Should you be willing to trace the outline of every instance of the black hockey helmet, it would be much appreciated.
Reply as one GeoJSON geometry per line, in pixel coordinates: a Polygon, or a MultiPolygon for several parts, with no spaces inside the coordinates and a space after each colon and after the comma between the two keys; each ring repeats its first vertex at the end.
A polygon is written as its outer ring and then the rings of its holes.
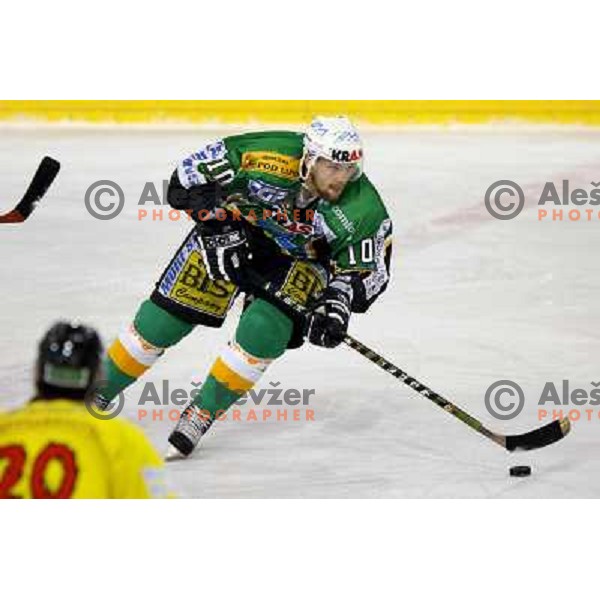
{"type": "Polygon", "coordinates": [[[36,368],[36,383],[39,397],[46,398],[63,398],[84,399],[90,388],[97,379],[101,367],[102,343],[99,335],[95,329],[78,323],[62,321],[56,323],[48,330],[39,344],[36,368]]]}

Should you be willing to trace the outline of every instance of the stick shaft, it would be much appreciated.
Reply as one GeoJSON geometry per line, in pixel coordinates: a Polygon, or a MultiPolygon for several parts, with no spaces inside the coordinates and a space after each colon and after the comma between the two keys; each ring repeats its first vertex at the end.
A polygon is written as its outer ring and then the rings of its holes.
{"type": "MultiPolygon", "coordinates": [[[[402,370],[379,354],[349,335],[345,335],[344,343],[412,389],[458,419],[474,430],[511,452],[517,450],[533,450],[549,445],[563,438],[570,430],[570,424],[568,419],[557,420],[534,430],[518,435],[502,435],[495,433],[484,426],[481,422],[465,411],[402,370]]],[[[260,277],[253,273],[249,273],[248,285],[250,289],[285,312],[291,310],[306,316],[308,312],[306,308],[298,304],[290,297],[285,298],[279,293],[266,290],[260,277]]]]}
{"type": "Polygon", "coordinates": [[[416,391],[422,396],[428,399],[476,431],[494,441],[500,445],[505,446],[505,437],[494,433],[488,429],[478,420],[462,409],[416,379],[386,359],[351,336],[346,334],[344,341],[347,345],[362,355],[370,361],[399,380],[406,385],[416,391]]]}
{"type": "MultiPolygon", "coordinates": [[[[476,431],[500,445],[506,449],[506,437],[495,433],[486,428],[479,420],[431,389],[356,339],[347,334],[344,339],[344,343],[409,387],[415,390],[422,396],[428,399],[476,431]]],[[[248,275],[248,281],[251,288],[257,293],[285,311],[291,309],[297,312],[306,314],[306,309],[298,305],[288,298],[287,302],[278,294],[265,290],[261,280],[255,273],[251,272],[248,275]]]]}

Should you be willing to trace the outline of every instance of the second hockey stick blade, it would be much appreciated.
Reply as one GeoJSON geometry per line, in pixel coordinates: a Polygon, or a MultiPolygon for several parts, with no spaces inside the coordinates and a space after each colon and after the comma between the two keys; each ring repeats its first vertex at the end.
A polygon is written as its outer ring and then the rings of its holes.
{"type": "Polygon", "coordinates": [[[60,169],[60,163],[51,157],[45,156],[41,162],[32,180],[23,197],[19,202],[14,209],[4,215],[0,215],[0,223],[19,223],[23,222],[29,217],[56,177],[60,169]]]}

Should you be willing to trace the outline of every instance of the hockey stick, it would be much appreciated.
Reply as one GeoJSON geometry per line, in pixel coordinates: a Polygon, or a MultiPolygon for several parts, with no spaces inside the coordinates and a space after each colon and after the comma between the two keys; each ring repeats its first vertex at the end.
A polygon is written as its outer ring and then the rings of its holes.
{"type": "Polygon", "coordinates": [[[31,214],[54,180],[60,169],[60,163],[46,155],[41,162],[32,180],[23,197],[14,209],[3,215],[0,215],[0,223],[20,223],[25,221],[31,214]]]}
{"type": "MultiPolygon", "coordinates": [[[[559,441],[569,433],[571,426],[568,418],[559,419],[543,426],[522,434],[512,435],[503,435],[495,433],[487,428],[478,420],[462,409],[411,376],[376,352],[349,335],[344,338],[345,344],[388,373],[473,429],[503,447],[510,452],[517,451],[535,450],[559,441]]],[[[244,276],[247,288],[252,293],[272,303],[283,310],[292,310],[304,315],[309,311],[288,297],[276,292],[274,293],[264,288],[264,284],[255,273],[247,272],[244,276]]]]}
{"type": "Polygon", "coordinates": [[[351,336],[345,335],[344,342],[372,362],[408,386],[415,390],[422,396],[428,399],[476,431],[502,446],[510,452],[517,450],[531,450],[538,449],[558,441],[568,434],[570,430],[570,422],[568,418],[553,421],[546,425],[523,434],[511,435],[501,435],[493,432],[484,426],[481,422],[459,407],[426,386],[386,359],[351,336]]]}

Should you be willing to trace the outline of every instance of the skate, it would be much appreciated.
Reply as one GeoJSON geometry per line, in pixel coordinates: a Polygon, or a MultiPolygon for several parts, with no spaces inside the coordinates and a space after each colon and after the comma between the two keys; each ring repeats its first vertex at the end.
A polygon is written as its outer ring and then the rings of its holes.
{"type": "Polygon", "coordinates": [[[184,409],[176,426],[168,439],[170,445],[166,454],[166,460],[173,460],[186,457],[190,455],[199,443],[201,438],[212,425],[213,420],[202,414],[200,410],[191,403],[184,409]]]}

